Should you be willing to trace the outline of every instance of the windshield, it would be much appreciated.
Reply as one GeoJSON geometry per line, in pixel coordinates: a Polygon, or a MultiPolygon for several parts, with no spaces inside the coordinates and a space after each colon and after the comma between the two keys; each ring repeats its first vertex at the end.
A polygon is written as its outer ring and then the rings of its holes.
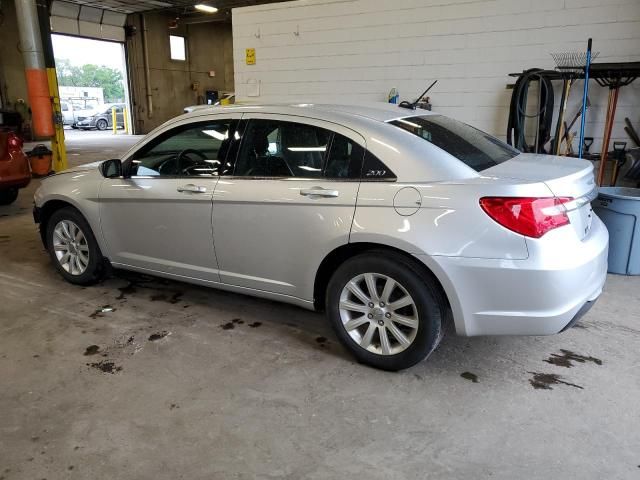
{"type": "Polygon", "coordinates": [[[426,116],[418,116],[395,120],[388,123],[405,130],[433,144],[447,152],[478,172],[485,170],[517,156],[520,152],[494,137],[463,123],[441,115],[430,115],[426,116]]]}

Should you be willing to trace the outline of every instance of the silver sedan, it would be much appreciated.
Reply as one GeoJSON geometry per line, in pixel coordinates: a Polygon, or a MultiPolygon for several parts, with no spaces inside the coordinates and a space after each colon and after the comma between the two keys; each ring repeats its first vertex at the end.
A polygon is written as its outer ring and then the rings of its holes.
{"type": "Polygon", "coordinates": [[[390,371],[408,367],[427,357],[437,345],[448,321],[459,335],[541,335],[557,333],[571,326],[601,293],[606,276],[608,232],[589,206],[596,193],[591,163],[582,160],[521,153],[485,133],[441,115],[389,106],[294,105],[290,106],[244,106],[203,108],[173,119],[152,132],[121,158],[75,168],[45,179],[35,196],[35,216],[56,269],[71,283],[89,285],[103,277],[106,265],[296,304],[307,309],[325,310],[339,340],[362,362],[390,371]]]}

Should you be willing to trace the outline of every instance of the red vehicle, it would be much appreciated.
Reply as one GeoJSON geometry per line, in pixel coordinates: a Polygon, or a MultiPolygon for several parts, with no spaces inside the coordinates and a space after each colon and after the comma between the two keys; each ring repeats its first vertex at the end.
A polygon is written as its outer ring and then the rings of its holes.
{"type": "Polygon", "coordinates": [[[31,173],[28,159],[23,150],[23,141],[16,133],[9,131],[0,131],[0,205],[7,205],[15,201],[18,195],[18,190],[27,186],[31,179],[31,173]]]}

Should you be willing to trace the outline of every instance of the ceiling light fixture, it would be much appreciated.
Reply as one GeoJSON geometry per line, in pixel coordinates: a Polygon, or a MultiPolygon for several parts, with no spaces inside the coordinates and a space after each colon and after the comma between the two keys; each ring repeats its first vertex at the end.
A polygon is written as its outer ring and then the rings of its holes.
{"type": "Polygon", "coordinates": [[[194,7],[195,9],[203,12],[213,14],[211,13],[216,13],[218,10],[218,8],[209,5],[203,4],[196,4],[194,7]]]}

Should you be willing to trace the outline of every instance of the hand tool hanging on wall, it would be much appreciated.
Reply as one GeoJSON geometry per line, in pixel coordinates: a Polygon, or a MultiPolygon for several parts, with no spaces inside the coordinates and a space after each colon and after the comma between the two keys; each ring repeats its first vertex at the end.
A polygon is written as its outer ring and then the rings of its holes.
{"type": "Polygon", "coordinates": [[[604,181],[608,152],[613,127],[620,88],[630,84],[640,75],[640,62],[625,62],[623,63],[603,63],[591,65],[590,71],[597,83],[601,86],[609,88],[608,104],[599,167],[597,179],[597,184],[602,186],[604,181]]]}
{"type": "MultiPolygon", "coordinates": [[[[585,66],[598,56],[598,52],[591,54],[591,40],[589,40],[589,46],[587,52],[572,52],[552,53],[551,55],[555,61],[557,70],[561,72],[563,81],[563,92],[556,126],[555,139],[566,139],[567,133],[562,131],[566,112],[567,101],[569,96],[570,89],[575,79],[583,75],[585,70],[585,66]]],[[[562,141],[555,141],[553,144],[553,154],[559,155],[562,141]]],[[[582,112],[586,112],[588,98],[585,92],[583,99],[583,107],[581,111],[574,120],[575,121],[582,112]]],[[[588,83],[588,77],[585,81],[586,86],[588,83]]],[[[571,126],[574,126],[572,121],[571,126]]]]}
{"type": "Polygon", "coordinates": [[[613,169],[611,180],[611,186],[615,186],[617,182],[620,169],[626,161],[626,142],[614,142],[614,151],[615,163],[613,169]]]}
{"type": "Polygon", "coordinates": [[[629,118],[625,118],[625,131],[628,135],[639,148],[640,146],[640,137],[633,126],[629,118]]]}
{"type": "Polygon", "coordinates": [[[578,157],[583,158],[583,150],[585,133],[586,117],[587,102],[589,86],[589,75],[592,57],[592,39],[589,37],[584,70],[584,82],[583,91],[582,112],[580,132],[579,151],[578,157]]]}
{"type": "Polygon", "coordinates": [[[507,130],[507,142],[522,152],[544,152],[544,146],[548,141],[550,137],[554,100],[553,85],[542,69],[534,68],[525,71],[519,76],[514,86],[511,100],[507,130]],[[528,91],[532,81],[539,81],[539,95],[537,113],[530,115],[526,114],[528,91]],[[526,139],[525,124],[526,118],[537,118],[536,140],[532,146],[528,145],[526,139]]]}

